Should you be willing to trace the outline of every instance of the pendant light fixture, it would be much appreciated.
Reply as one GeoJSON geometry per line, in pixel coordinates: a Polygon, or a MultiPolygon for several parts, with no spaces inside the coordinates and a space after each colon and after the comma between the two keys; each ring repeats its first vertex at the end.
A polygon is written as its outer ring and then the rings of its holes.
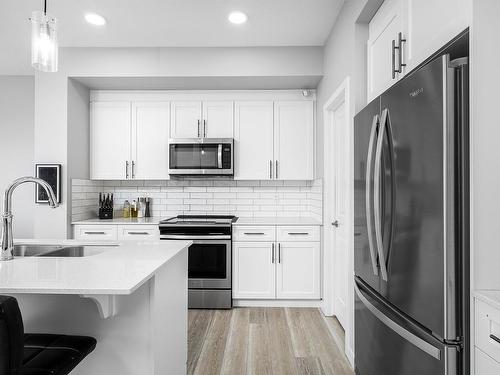
{"type": "Polygon", "coordinates": [[[57,29],[57,19],[47,14],[47,0],[44,0],[44,7],[43,11],[36,11],[32,12],[31,23],[31,65],[36,69],[45,72],[57,72],[58,68],[58,52],[57,29]]]}

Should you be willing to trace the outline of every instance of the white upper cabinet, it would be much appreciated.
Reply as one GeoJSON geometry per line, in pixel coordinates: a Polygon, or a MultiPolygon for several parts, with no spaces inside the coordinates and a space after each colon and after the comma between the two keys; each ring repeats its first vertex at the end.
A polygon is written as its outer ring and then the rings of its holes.
{"type": "Polygon", "coordinates": [[[367,63],[368,71],[367,78],[368,102],[377,96],[399,79],[402,73],[398,73],[399,68],[397,59],[399,55],[396,46],[398,33],[402,31],[402,0],[386,0],[382,5],[369,24],[369,38],[367,44],[367,63]],[[395,44],[393,49],[393,43],[395,44]]]}
{"type": "Polygon", "coordinates": [[[312,101],[279,101],[274,103],[274,155],[275,159],[274,172],[275,179],[284,180],[308,180],[313,179],[314,173],[314,113],[312,101]]]}
{"type": "Polygon", "coordinates": [[[126,179],[129,174],[129,165],[131,158],[131,106],[130,102],[92,102],[90,108],[90,141],[91,145],[90,156],[90,171],[91,179],[126,179]]]}
{"type": "Polygon", "coordinates": [[[404,56],[408,71],[411,70],[468,27],[470,18],[469,0],[405,0],[403,4],[404,8],[403,18],[404,22],[404,33],[406,40],[404,52],[404,56]]]}
{"type": "Polygon", "coordinates": [[[320,242],[281,242],[278,246],[276,297],[279,299],[320,299],[320,242]]]}
{"type": "Polygon", "coordinates": [[[143,180],[146,179],[157,179],[164,180],[169,178],[168,171],[168,146],[170,115],[170,102],[134,102],[132,105],[132,163],[131,168],[132,178],[143,180]]]}
{"type": "Polygon", "coordinates": [[[369,38],[367,44],[367,97],[369,101],[376,97],[443,46],[468,27],[470,23],[470,0],[385,0],[369,24],[369,38]]]}
{"type": "Polygon", "coordinates": [[[234,113],[233,108],[235,104],[231,101],[203,101],[203,108],[202,129],[204,137],[213,138],[233,138],[233,131],[234,113]]]}
{"type": "Polygon", "coordinates": [[[267,180],[272,179],[274,175],[272,169],[274,165],[273,144],[273,101],[251,102],[235,102],[234,146],[235,150],[235,173],[234,178],[241,180],[267,180]]]}
{"type": "Polygon", "coordinates": [[[193,138],[202,137],[202,128],[201,124],[202,116],[202,101],[173,101],[171,104],[171,112],[170,135],[171,138],[193,138]]]}

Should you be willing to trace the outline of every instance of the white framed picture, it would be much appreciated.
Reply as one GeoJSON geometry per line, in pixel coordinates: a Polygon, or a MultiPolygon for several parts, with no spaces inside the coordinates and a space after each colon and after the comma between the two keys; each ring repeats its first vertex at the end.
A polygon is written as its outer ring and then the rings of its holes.
{"type": "MultiPolygon", "coordinates": [[[[48,183],[52,188],[56,197],[58,203],[61,203],[61,164],[36,164],[36,177],[42,179],[48,183]]],[[[48,203],[48,197],[46,191],[42,187],[37,184],[35,190],[35,203],[48,203]]]]}

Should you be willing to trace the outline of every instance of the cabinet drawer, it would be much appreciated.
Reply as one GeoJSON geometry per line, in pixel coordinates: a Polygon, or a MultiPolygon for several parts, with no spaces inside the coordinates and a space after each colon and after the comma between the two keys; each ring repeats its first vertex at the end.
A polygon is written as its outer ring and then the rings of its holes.
{"type": "Polygon", "coordinates": [[[233,241],[247,241],[260,242],[264,241],[271,242],[275,241],[275,226],[234,226],[233,229],[233,241]]]}
{"type": "Polygon", "coordinates": [[[497,362],[477,348],[475,350],[475,375],[479,375],[500,374],[500,363],[497,362]]]}
{"type": "Polygon", "coordinates": [[[140,225],[118,225],[118,240],[124,241],[125,240],[137,241],[144,240],[159,240],[159,230],[158,226],[140,225]]]}
{"type": "Polygon", "coordinates": [[[320,241],[320,233],[319,226],[277,226],[277,242],[287,242],[320,241]]]}
{"type": "Polygon", "coordinates": [[[500,363],[500,311],[481,301],[476,299],[475,302],[475,345],[485,353],[500,363]]]}
{"type": "Polygon", "coordinates": [[[84,226],[77,225],[75,228],[75,239],[80,240],[87,240],[92,241],[108,240],[117,241],[117,230],[116,225],[82,225],[84,226]]]}

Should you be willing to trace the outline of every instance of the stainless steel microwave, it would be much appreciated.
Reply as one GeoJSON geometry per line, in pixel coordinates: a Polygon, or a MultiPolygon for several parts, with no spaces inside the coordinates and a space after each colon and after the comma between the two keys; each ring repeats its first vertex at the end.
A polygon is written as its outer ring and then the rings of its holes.
{"type": "Polygon", "coordinates": [[[172,175],[234,175],[233,164],[233,153],[234,143],[232,138],[192,138],[188,139],[169,139],[169,174],[172,175]]]}

